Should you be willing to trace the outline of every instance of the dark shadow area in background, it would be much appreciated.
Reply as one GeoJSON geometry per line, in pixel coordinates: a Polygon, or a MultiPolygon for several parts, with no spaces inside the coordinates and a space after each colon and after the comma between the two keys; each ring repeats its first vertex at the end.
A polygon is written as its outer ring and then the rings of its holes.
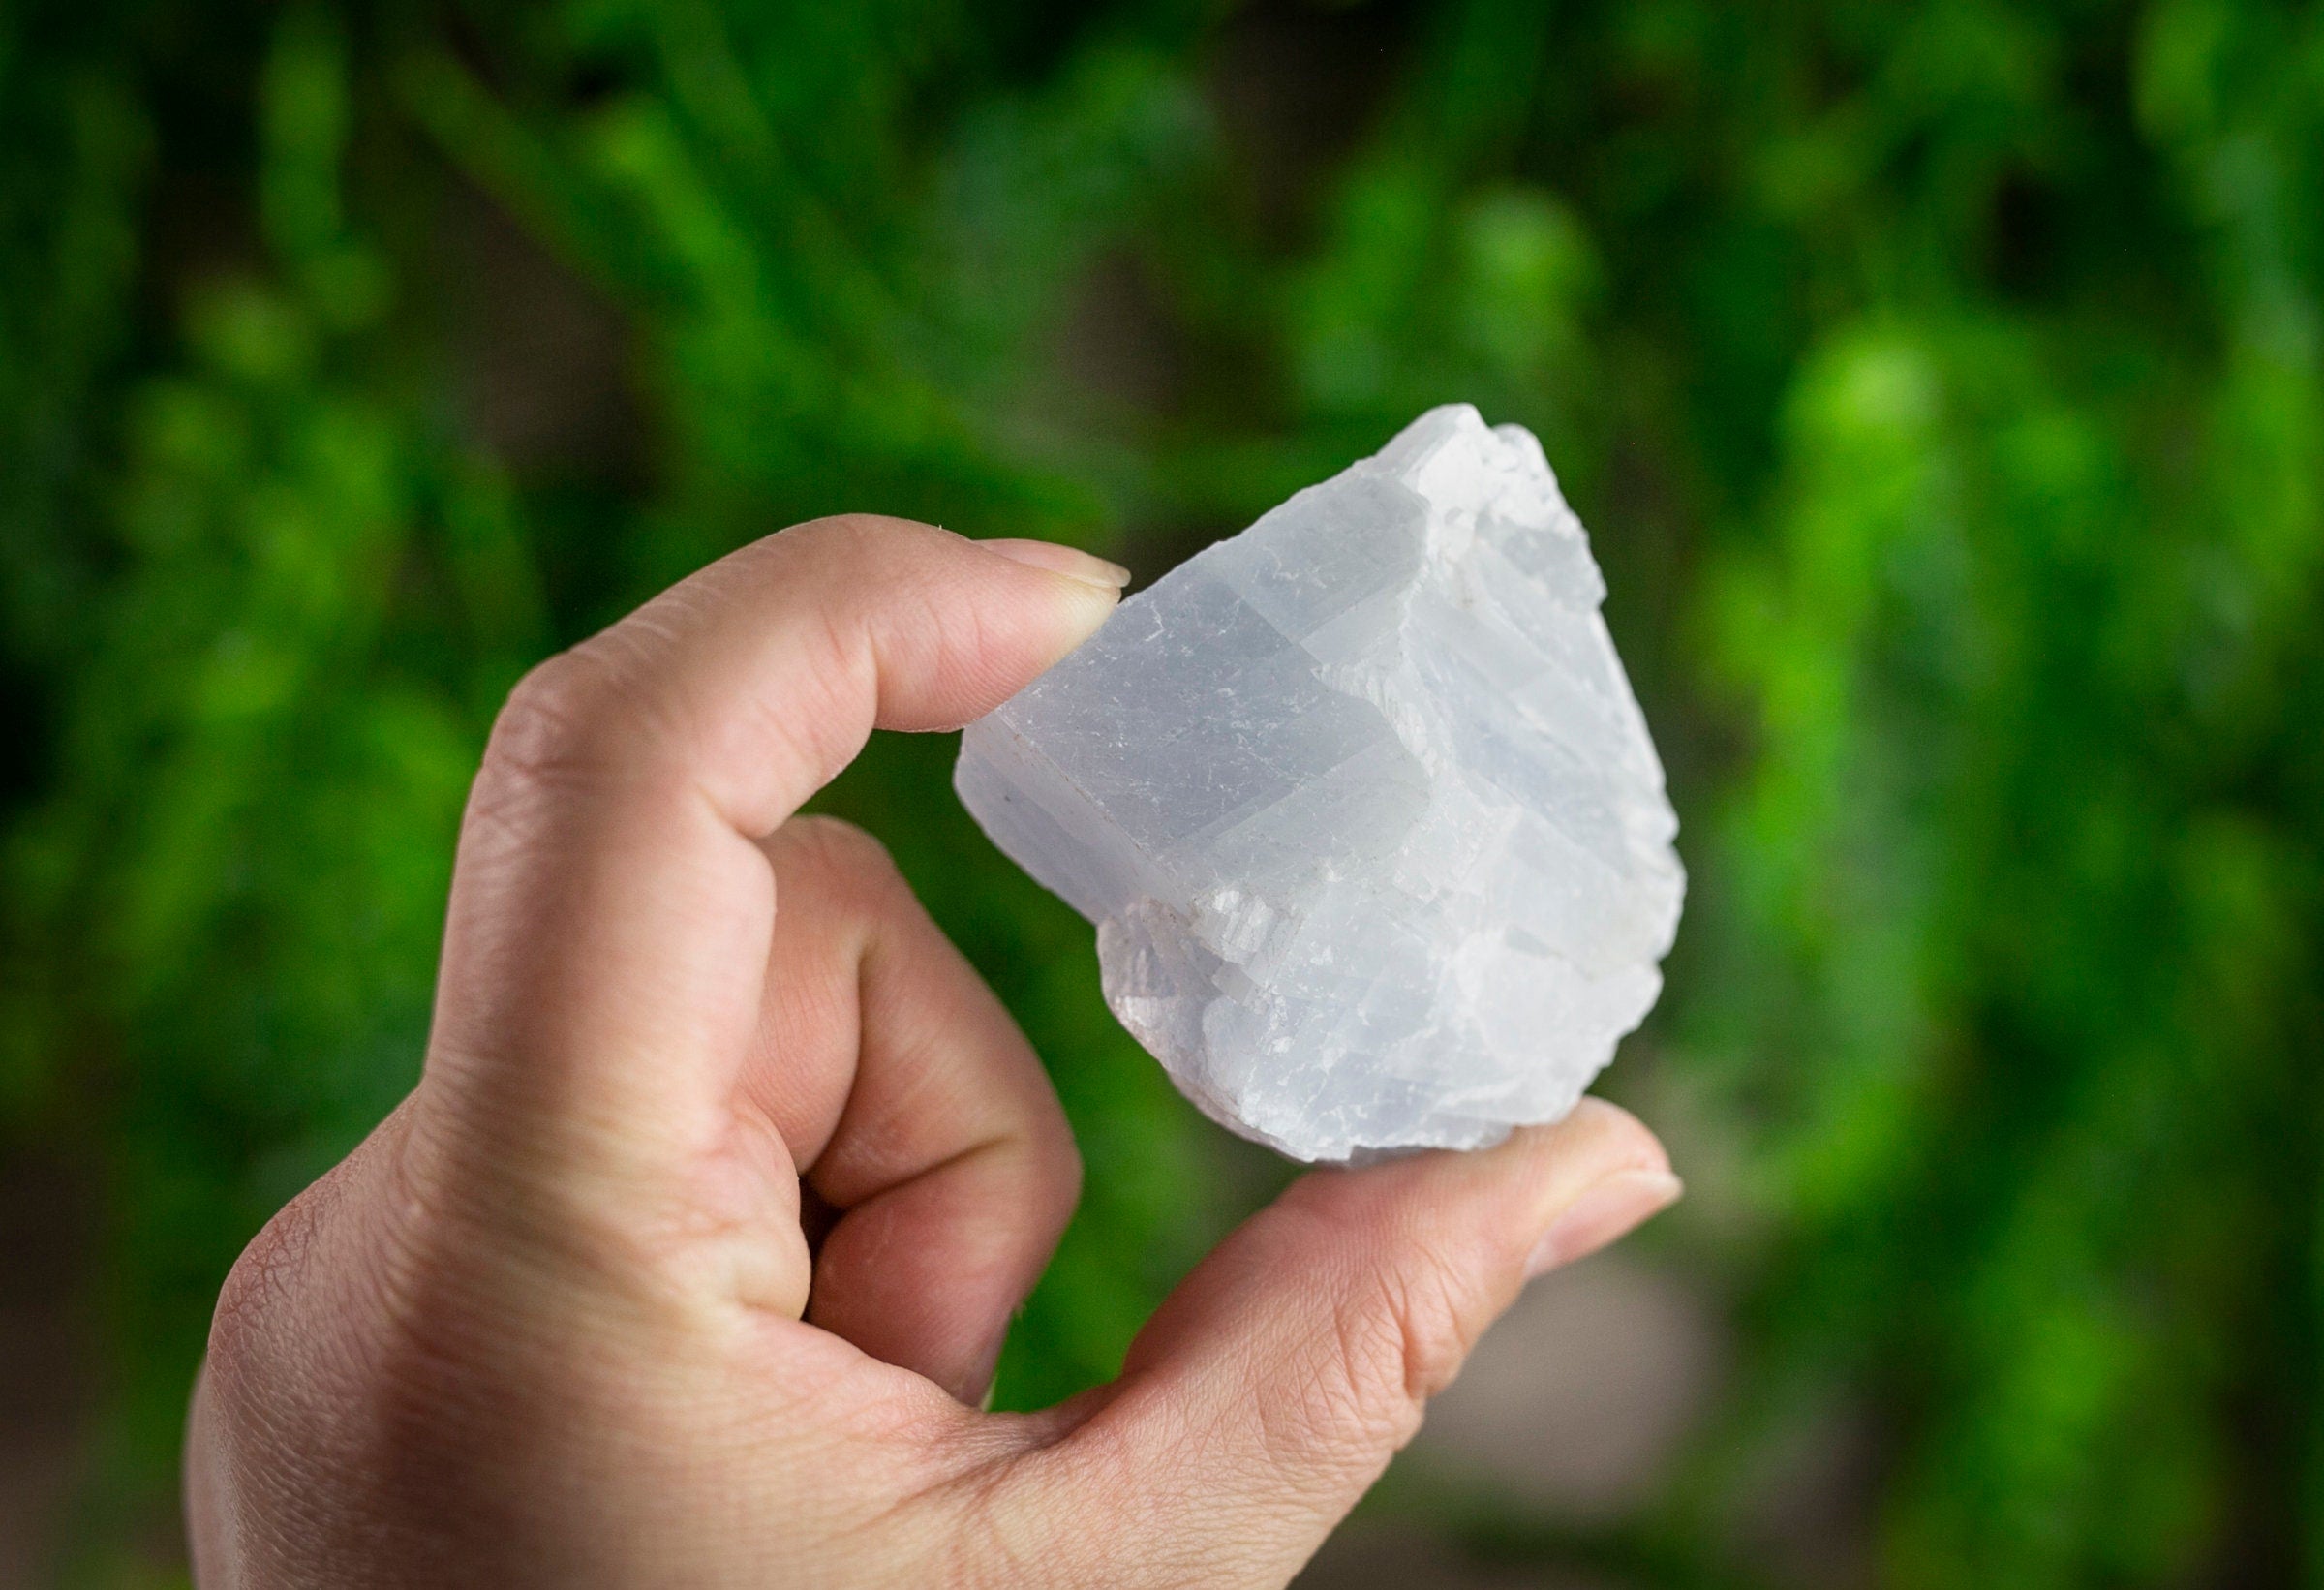
{"type": "Polygon", "coordinates": [[[86,1454],[83,1439],[92,1322],[86,1255],[93,1232],[91,1187],[87,1169],[22,1142],[0,1139],[0,1585],[30,1587],[41,1583],[86,1454]]]}

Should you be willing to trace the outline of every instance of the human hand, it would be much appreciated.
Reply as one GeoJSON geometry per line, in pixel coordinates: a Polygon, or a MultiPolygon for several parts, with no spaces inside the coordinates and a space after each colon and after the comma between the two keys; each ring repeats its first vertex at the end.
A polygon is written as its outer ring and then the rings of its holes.
{"type": "Polygon", "coordinates": [[[1252,1586],[1284,1584],[1420,1424],[1423,1405],[1531,1274],[1610,1241],[1677,1195],[1662,1147],[1631,1116],[1598,1102],[1489,1150],[1312,1173],[1221,1243],[1148,1322],[1117,1381],[1036,1415],[979,1412],[1009,1317],[1041,1270],[1078,1197],[1079,1159],[1045,1073],[1006,1012],[926,917],[874,842],[844,825],[791,813],[857,753],[872,728],[950,728],[995,706],[1095,629],[1117,598],[1109,566],[1041,542],[976,543],[903,521],[847,517],[804,525],[735,553],[526,679],[495,726],[460,840],[433,1032],[420,1085],[349,1159],[292,1203],[257,1238],[225,1285],[188,1437],[188,1512],[203,1586],[1252,1586]],[[813,1251],[802,1223],[802,1182],[839,1216],[813,1251]]]}

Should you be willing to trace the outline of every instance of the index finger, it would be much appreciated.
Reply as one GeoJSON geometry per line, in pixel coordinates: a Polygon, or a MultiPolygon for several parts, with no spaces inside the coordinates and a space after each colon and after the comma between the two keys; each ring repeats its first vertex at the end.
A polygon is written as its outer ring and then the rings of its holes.
{"type": "Polygon", "coordinates": [[[601,1165],[712,1148],[726,1128],[733,1085],[755,1028],[776,902],[774,875],[758,843],[856,755],[872,728],[952,727],[996,706],[1096,628],[1118,598],[1107,564],[1039,543],[978,543],[909,521],[854,516],[808,523],[750,545],[694,575],[592,640],[539,666],[515,690],[496,725],[465,816],[453,884],[425,1085],[447,1099],[456,1129],[485,1133],[495,1152],[582,1151],[601,1165]]]}

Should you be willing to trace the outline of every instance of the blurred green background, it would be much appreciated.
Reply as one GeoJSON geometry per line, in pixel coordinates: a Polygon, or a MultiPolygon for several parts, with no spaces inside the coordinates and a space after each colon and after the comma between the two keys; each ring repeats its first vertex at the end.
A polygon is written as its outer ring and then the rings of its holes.
{"type": "MultiPolygon", "coordinates": [[[[249,1235],[383,1114],[416,1073],[457,810],[495,706],[520,670],[730,546],[806,516],[856,507],[1094,546],[1149,577],[1448,399],[1539,431],[1607,567],[1608,615],[1667,760],[1695,885],[1665,1004],[1605,1085],[1665,1128],[1695,1195],[1494,1374],[1578,1376],[1578,1391],[1474,1445],[1415,1449],[1314,1584],[2324,1586],[2324,7],[2221,1],[1845,3],[951,4],[951,0],[16,0],[0,17],[0,1550],[26,1584],[178,1585],[173,1444],[216,1282],[249,1235]],[[1637,1473],[1572,1507],[1526,1477],[1620,1448],[1647,1419],[1668,1427],[1637,1473]]],[[[1002,1395],[1032,1405],[1105,1377],[1151,1302],[1281,1172],[1194,1117],[1101,1008],[1088,930],[993,853],[950,797],[948,741],[882,739],[824,802],[874,829],[1018,1013],[1054,1070],[1089,1161],[1088,1201],[1009,1348],[1002,1395]]]]}

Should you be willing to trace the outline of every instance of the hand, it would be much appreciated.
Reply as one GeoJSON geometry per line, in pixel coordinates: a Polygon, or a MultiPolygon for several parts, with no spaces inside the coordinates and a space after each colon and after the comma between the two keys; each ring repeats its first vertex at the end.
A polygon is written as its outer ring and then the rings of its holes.
{"type": "Polygon", "coordinates": [[[1633,1117],[1598,1102],[1493,1149],[1310,1174],[1223,1242],[1156,1312],[1116,1382],[1030,1417],[978,1411],[1012,1310],[1035,1281],[1076,1201],[1081,1170],[1065,1120],[1028,1044],[865,835],[793,810],[857,754],[871,730],[952,727],[995,706],[1093,631],[1117,599],[1112,566],[1042,542],[973,542],[904,521],[846,517],[804,525],[736,553],[526,679],[501,716],[473,792],[458,850],[434,1028],[419,1087],[348,1160],[287,1208],[255,1240],[225,1285],[191,1422],[187,1483],[197,1572],[203,1586],[1252,1586],[1284,1584],[1420,1424],[1423,1405],[1531,1274],[1612,1239],[1677,1195],[1661,1147],[1633,1117]],[[839,1214],[815,1252],[802,1229],[802,1183],[839,1214]]]}

